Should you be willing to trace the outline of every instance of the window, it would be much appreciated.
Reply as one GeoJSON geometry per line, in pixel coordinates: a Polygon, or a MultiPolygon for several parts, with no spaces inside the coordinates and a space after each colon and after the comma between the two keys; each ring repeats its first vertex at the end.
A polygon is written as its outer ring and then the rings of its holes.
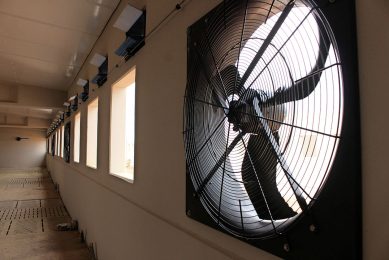
{"type": "Polygon", "coordinates": [[[49,154],[52,155],[53,141],[53,135],[50,136],[49,145],[49,154]]]}
{"type": "Polygon", "coordinates": [[[53,136],[53,141],[54,145],[52,151],[52,152],[55,157],[56,153],[57,141],[57,138],[56,131],[53,136]]]}
{"type": "Polygon", "coordinates": [[[61,131],[57,130],[57,135],[56,133],[57,138],[56,153],[57,156],[59,156],[60,144],[60,132],[61,131]]]}
{"type": "Polygon", "coordinates": [[[135,68],[134,68],[117,82],[112,86],[111,105],[111,118],[110,127],[111,131],[110,138],[110,173],[126,180],[132,182],[134,178],[134,154],[135,132],[135,68]]]}
{"type": "Polygon", "coordinates": [[[60,157],[63,158],[64,156],[64,127],[63,125],[60,129],[61,136],[61,140],[60,153],[60,157]]]}
{"type": "Polygon", "coordinates": [[[87,151],[86,164],[87,166],[93,168],[97,169],[97,158],[98,126],[98,98],[97,98],[91,102],[88,106],[87,123],[87,148],[86,153],[87,151]]]}
{"type": "Polygon", "coordinates": [[[74,123],[74,142],[73,146],[74,148],[73,152],[74,156],[73,158],[74,162],[75,162],[79,163],[80,157],[80,116],[81,116],[79,111],[75,116],[74,123]]]}
{"type": "Polygon", "coordinates": [[[50,152],[51,150],[51,155],[54,156],[55,154],[55,142],[56,138],[55,131],[51,137],[51,148],[50,152]]]}
{"type": "Polygon", "coordinates": [[[56,134],[56,144],[55,149],[56,147],[55,151],[55,155],[58,156],[59,154],[59,132],[57,129],[56,134]]]}
{"type": "Polygon", "coordinates": [[[48,147],[47,145],[48,149],[48,153],[51,154],[51,144],[52,136],[49,136],[48,141],[48,147]]]}

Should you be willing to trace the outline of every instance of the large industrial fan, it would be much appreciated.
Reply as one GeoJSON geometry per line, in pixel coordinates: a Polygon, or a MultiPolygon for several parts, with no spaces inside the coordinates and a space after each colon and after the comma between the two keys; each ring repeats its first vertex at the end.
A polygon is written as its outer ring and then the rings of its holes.
{"type": "Polygon", "coordinates": [[[361,238],[360,233],[360,156],[354,7],[352,1],[342,0],[336,1],[226,0],[188,29],[188,75],[185,99],[184,124],[184,137],[186,152],[187,178],[187,215],[192,218],[279,256],[292,259],[348,259],[360,257],[361,238]]]}
{"type": "Polygon", "coordinates": [[[65,162],[69,163],[70,161],[71,147],[70,142],[71,144],[71,123],[70,121],[66,123],[64,130],[64,148],[63,146],[64,152],[64,158],[65,162]]]}
{"type": "Polygon", "coordinates": [[[51,138],[51,155],[53,156],[55,155],[56,147],[56,134],[53,134],[51,138]]]}

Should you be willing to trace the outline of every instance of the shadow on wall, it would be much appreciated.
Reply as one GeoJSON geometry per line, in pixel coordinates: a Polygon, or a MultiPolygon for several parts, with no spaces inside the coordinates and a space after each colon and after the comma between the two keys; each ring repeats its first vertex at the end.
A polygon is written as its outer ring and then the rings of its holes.
{"type": "Polygon", "coordinates": [[[15,169],[26,169],[40,167],[45,167],[45,160],[46,146],[45,131],[34,129],[0,128],[0,168],[15,169]],[[21,140],[17,140],[18,136],[21,140]],[[27,137],[29,139],[22,139],[27,137]]]}

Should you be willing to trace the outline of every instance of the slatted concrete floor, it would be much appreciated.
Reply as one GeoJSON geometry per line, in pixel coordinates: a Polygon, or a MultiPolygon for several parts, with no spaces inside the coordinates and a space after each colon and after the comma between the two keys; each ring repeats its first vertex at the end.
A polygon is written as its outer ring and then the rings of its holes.
{"type": "Polygon", "coordinates": [[[4,172],[0,172],[0,259],[90,259],[86,246],[81,242],[78,232],[74,231],[56,231],[56,225],[60,223],[70,222],[70,217],[64,205],[55,189],[54,185],[49,176],[45,171],[38,171],[34,171],[4,172]]]}

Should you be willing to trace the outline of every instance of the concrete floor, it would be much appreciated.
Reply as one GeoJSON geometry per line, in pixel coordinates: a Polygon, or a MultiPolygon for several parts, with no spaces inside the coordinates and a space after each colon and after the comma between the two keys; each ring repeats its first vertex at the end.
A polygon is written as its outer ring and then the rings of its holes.
{"type": "Polygon", "coordinates": [[[68,259],[76,260],[80,259],[92,259],[85,244],[81,242],[80,235],[77,231],[57,231],[56,224],[70,222],[70,217],[64,205],[55,189],[53,182],[47,172],[39,170],[28,171],[0,172],[0,259],[68,259]]]}

